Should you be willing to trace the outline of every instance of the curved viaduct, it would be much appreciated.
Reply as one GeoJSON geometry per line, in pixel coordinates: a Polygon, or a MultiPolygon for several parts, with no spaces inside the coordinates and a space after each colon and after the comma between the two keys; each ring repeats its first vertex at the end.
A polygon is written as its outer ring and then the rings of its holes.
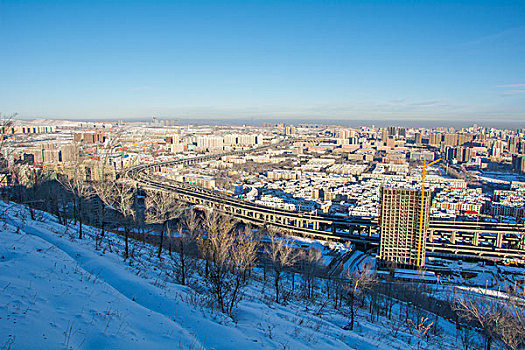
{"type": "MultiPolygon", "coordinates": [[[[260,147],[217,154],[200,156],[157,163],[144,164],[132,167],[125,172],[125,176],[144,187],[173,192],[179,199],[191,203],[211,207],[243,221],[259,225],[271,225],[285,230],[291,234],[328,240],[349,241],[364,247],[373,247],[379,244],[378,219],[374,218],[309,214],[264,206],[232,197],[220,192],[173,180],[153,174],[163,167],[186,166],[231,155],[241,155],[270,148],[275,145],[266,145],[260,147]]],[[[484,222],[457,222],[437,220],[431,220],[426,246],[427,254],[437,256],[452,256],[493,260],[512,259],[525,264],[525,224],[488,223],[484,222]]]]}

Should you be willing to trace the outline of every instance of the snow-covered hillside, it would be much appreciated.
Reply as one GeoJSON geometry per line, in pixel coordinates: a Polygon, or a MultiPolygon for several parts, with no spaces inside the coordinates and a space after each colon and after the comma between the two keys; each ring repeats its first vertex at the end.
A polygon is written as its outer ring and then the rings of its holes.
{"type": "MultiPolygon", "coordinates": [[[[119,236],[107,235],[105,249],[96,251],[94,241],[95,229],[87,227],[84,240],[77,240],[75,228],[60,226],[50,214],[39,213],[37,220],[31,220],[25,207],[0,201],[0,346],[11,349],[58,348],[114,348],[255,349],[259,348],[314,349],[383,349],[416,347],[416,336],[390,326],[384,321],[372,323],[361,316],[353,332],[342,329],[348,320],[344,312],[293,301],[285,306],[273,303],[264,293],[271,294],[261,281],[252,282],[232,319],[207,307],[206,299],[187,287],[175,284],[158,264],[153,247],[138,243],[133,247],[135,260],[126,262],[122,260],[122,242],[119,236]]],[[[456,348],[452,325],[444,321],[442,326],[445,331],[438,342],[428,342],[431,348],[456,348]]]]}

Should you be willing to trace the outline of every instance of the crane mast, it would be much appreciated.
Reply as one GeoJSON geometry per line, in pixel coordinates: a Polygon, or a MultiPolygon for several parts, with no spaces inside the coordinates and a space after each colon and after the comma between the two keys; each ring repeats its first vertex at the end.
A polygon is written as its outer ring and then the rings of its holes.
{"type": "Polygon", "coordinates": [[[416,265],[418,268],[421,267],[421,260],[420,256],[421,252],[422,240],[423,222],[424,216],[424,209],[425,189],[425,185],[426,171],[427,167],[436,164],[443,159],[440,158],[426,165],[426,158],[424,161],[422,172],[422,184],[421,201],[420,220],[419,225],[418,246],[417,257],[416,261],[416,265]]]}

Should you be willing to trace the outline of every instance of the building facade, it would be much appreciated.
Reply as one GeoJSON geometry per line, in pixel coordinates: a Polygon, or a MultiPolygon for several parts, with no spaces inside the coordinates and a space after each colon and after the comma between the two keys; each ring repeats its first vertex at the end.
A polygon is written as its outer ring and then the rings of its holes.
{"type": "Polygon", "coordinates": [[[380,233],[381,231],[379,258],[382,266],[387,266],[392,265],[401,268],[417,268],[418,261],[420,266],[424,266],[425,259],[426,239],[429,222],[429,218],[431,199],[431,191],[426,190],[423,202],[423,209],[421,205],[421,199],[422,191],[414,189],[385,188],[381,188],[380,193],[380,233]],[[423,220],[421,240],[419,240],[420,216],[423,211],[423,220]],[[418,246],[420,243],[420,248],[418,254],[418,246]]]}

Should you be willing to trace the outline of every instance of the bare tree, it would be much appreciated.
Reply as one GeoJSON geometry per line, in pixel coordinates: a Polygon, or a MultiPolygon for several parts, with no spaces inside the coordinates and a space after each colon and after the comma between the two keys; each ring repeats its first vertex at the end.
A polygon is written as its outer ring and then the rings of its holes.
{"type": "Polygon", "coordinates": [[[473,337],[473,333],[469,326],[462,326],[464,327],[460,327],[459,332],[460,330],[460,334],[459,334],[461,342],[462,345],[464,350],[469,350],[473,345],[474,340],[473,337]]]}
{"type": "MultiPolygon", "coordinates": [[[[121,129],[113,130],[108,136],[108,138],[105,142],[102,150],[97,150],[97,154],[101,154],[100,163],[96,170],[98,173],[98,181],[94,187],[96,193],[100,199],[108,197],[113,190],[115,178],[112,165],[110,163],[110,158],[120,144],[123,132],[121,129]]],[[[99,216],[100,232],[96,237],[96,247],[98,248],[105,233],[107,212],[106,210],[106,206],[103,201],[99,208],[100,209],[99,216]]]]}
{"type": "Polygon", "coordinates": [[[315,281],[316,277],[320,270],[320,264],[322,260],[321,252],[315,248],[311,248],[304,252],[300,256],[301,270],[303,277],[303,284],[304,295],[306,299],[312,299],[314,296],[315,281]]]}
{"type": "Polygon", "coordinates": [[[227,314],[232,314],[233,309],[238,301],[240,301],[242,289],[247,285],[249,272],[251,268],[255,263],[257,258],[257,251],[259,244],[259,239],[252,232],[250,226],[245,226],[243,231],[240,231],[235,237],[235,242],[231,253],[232,267],[232,271],[234,275],[234,281],[231,292],[231,296],[227,314]]]}
{"type": "Polygon", "coordinates": [[[42,171],[35,168],[31,168],[26,165],[16,165],[13,174],[16,174],[17,179],[16,181],[20,191],[24,185],[24,191],[26,194],[25,198],[19,198],[21,202],[27,204],[30,212],[31,219],[35,221],[35,211],[32,209],[39,206],[37,205],[42,201],[39,198],[39,190],[42,184],[46,178],[46,176],[42,171]]]}
{"type": "Polygon", "coordinates": [[[349,324],[344,328],[346,329],[353,330],[355,319],[355,313],[356,309],[355,304],[356,297],[370,288],[375,282],[375,276],[373,275],[371,265],[365,264],[361,270],[357,269],[353,271],[347,270],[346,272],[346,276],[348,280],[347,284],[344,286],[347,292],[349,308],[350,308],[350,320],[349,324]]]}
{"type": "Polygon", "coordinates": [[[110,162],[110,158],[115,152],[121,143],[121,141],[123,134],[123,129],[112,129],[105,142],[102,150],[97,150],[98,153],[101,154],[100,162],[100,166],[98,167],[99,175],[99,180],[104,181],[108,179],[110,173],[108,171],[111,167],[110,162]]]}
{"type": "Polygon", "coordinates": [[[280,303],[281,281],[282,274],[285,268],[292,266],[296,261],[298,257],[298,252],[293,246],[291,240],[286,238],[279,234],[279,232],[275,229],[271,228],[268,232],[269,243],[266,247],[266,253],[272,265],[274,276],[275,302],[280,303]]]}
{"type": "MultiPolygon", "coordinates": [[[[197,239],[201,225],[195,212],[196,211],[191,209],[185,211],[179,224],[178,229],[180,235],[177,239],[178,245],[176,248],[177,252],[176,257],[170,255],[174,264],[177,269],[177,274],[179,277],[179,282],[183,285],[185,285],[187,280],[188,270],[192,264],[192,258],[196,255],[197,239]],[[185,228],[186,233],[183,232],[185,228]]],[[[170,243],[170,253],[171,251],[171,241],[170,243]]]]}
{"type": "Polygon", "coordinates": [[[98,203],[99,205],[99,216],[100,232],[96,236],[96,249],[98,249],[100,245],[105,234],[106,228],[106,221],[108,216],[107,205],[104,199],[111,198],[115,186],[114,181],[97,181],[99,182],[93,183],[93,187],[96,194],[100,200],[98,203]]]}
{"type": "Polygon", "coordinates": [[[251,235],[249,231],[240,231],[236,230],[236,223],[232,221],[230,217],[217,215],[216,212],[211,211],[207,213],[204,221],[206,230],[206,237],[200,237],[200,248],[203,256],[209,264],[209,270],[207,274],[206,280],[215,299],[220,310],[225,313],[231,316],[234,308],[240,300],[242,296],[242,289],[246,286],[247,280],[247,272],[254,262],[256,257],[257,245],[257,240],[251,235]]]}
{"type": "Polygon", "coordinates": [[[225,217],[221,217],[211,210],[206,213],[205,221],[206,237],[200,237],[199,242],[200,249],[203,256],[206,261],[206,270],[205,277],[210,287],[222,312],[226,312],[226,304],[225,300],[229,287],[229,254],[232,249],[234,239],[231,233],[234,223],[225,217]]]}
{"type": "Polygon", "coordinates": [[[487,350],[491,348],[494,341],[499,341],[510,349],[522,349],[525,345],[525,309],[523,295],[517,296],[511,294],[508,298],[498,299],[484,295],[475,296],[471,294],[456,296],[454,307],[460,316],[468,321],[473,322],[475,326],[482,330],[484,338],[484,348],[487,350]]]}
{"type": "Polygon", "coordinates": [[[82,165],[78,150],[75,154],[75,160],[72,164],[69,174],[65,175],[59,175],[58,178],[59,183],[63,186],[65,190],[71,193],[73,197],[74,211],[74,219],[79,222],[79,239],[82,239],[83,233],[83,220],[85,215],[83,206],[85,200],[93,196],[94,194],[93,188],[85,179],[84,169],[82,165]]]}
{"type": "Polygon", "coordinates": [[[416,320],[415,322],[410,319],[409,320],[409,326],[411,330],[415,331],[416,335],[418,338],[417,349],[419,350],[423,339],[427,334],[429,330],[430,330],[434,323],[429,321],[430,320],[426,317],[420,317],[422,318],[416,320]]]}
{"type": "Polygon", "coordinates": [[[173,193],[164,191],[151,191],[147,191],[146,200],[146,222],[160,224],[161,226],[159,247],[157,255],[160,260],[162,257],[162,250],[164,242],[164,234],[170,235],[170,231],[169,222],[174,219],[178,218],[181,214],[181,206],[173,193]]]}
{"type": "Polygon", "coordinates": [[[98,182],[95,186],[96,193],[105,205],[119,213],[123,219],[125,235],[125,259],[129,259],[129,237],[130,229],[134,222],[135,221],[136,213],[134,205],[135,199],[135,188],[131,185],[122,181],[119,182],[113,181],[103,186],[98,182]]]}
{"type": "Polygon", "coordinates": [[[9,163],[12,151],[11,147],[8,147],[9,141],[8,135],[11,134],[11,130],[14,124],[14,119],[16,116],[16,114],[5,116],[0,113],[0,184],[6,182],[10,174],[10,163],[9,163]]]}

